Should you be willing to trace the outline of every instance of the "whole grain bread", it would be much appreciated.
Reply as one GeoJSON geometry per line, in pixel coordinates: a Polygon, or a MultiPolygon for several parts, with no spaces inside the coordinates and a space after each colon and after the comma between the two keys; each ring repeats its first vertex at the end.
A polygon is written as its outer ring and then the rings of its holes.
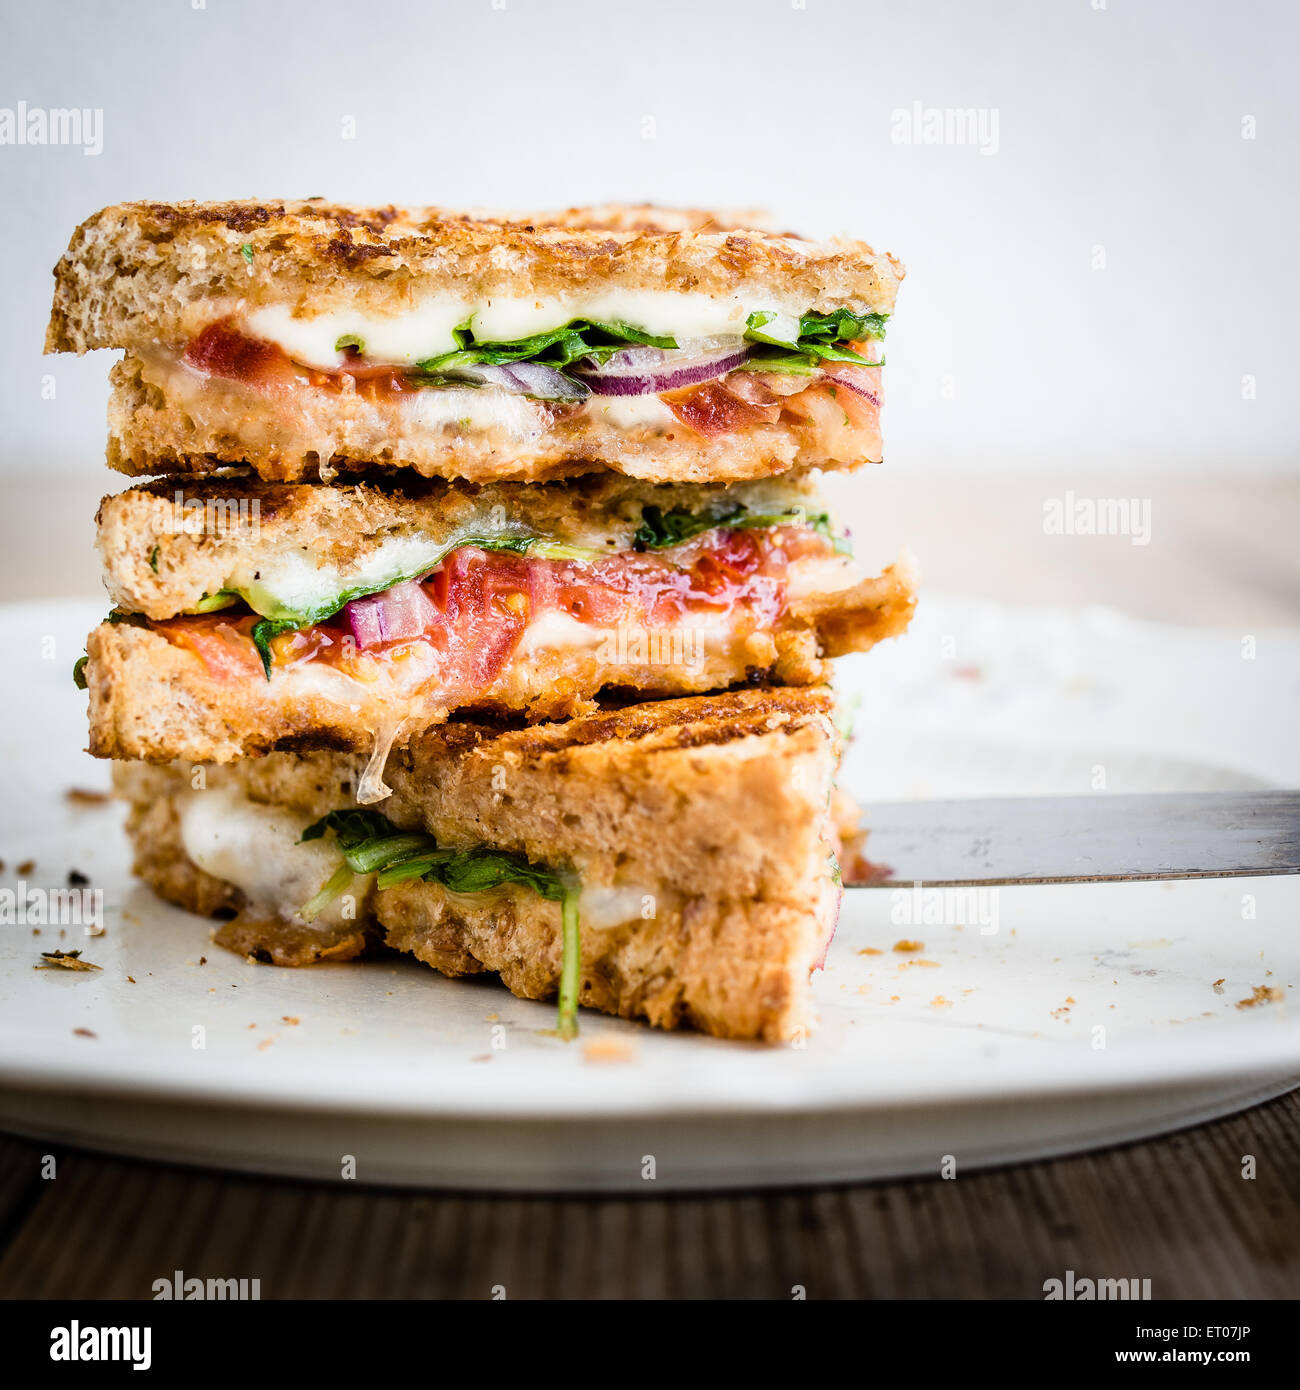
{"type": "Polygon", "coordinates": [[[597,282],[613,287],[727,294],[776,289],[815,312],[847,306],[860,311],[890,312],[903,271],[896,261],[857,241],[818,243],[738,226],[724,215],[640,207],[611,207],[503,217],[430,208],[350,207],[312,199],[269,203],[133,202],[106,207],[79,225],[55,271],[55,293],[45,350],[78,352],[180,341],[194,327],[194,303],[309,303],[316,312],[347,305],[369,312],[392,313],[424,294],[448,290],[476,296],[565,295],[597,282]]]}
{"type": "MultiPolygon", "coordinates": [[[[634,921],[582,931],[581,1003],[666,1028],[689,1026],[723,1037],[785,1041],[809,1027],[809,972],[821,959],[834,924],[839,896],[829,865],[838,840],[830,806],[837,745],[829,691],[814,689],[740,692],[626,707],[561,724],[514,730],[462,722],[431,731],[391,757],[386,773],[394,794],[377,808],[402,829],[421,828],[451,847],[491,846],[580,873],[584,887],[640,890],[648,908],[634,921]]],[[[421,881],[363,893],[354,924],[319,930],[256,910],[235,887],[204,873],[186,856],[178,810],[184,799],[235,784],[247,798],[308,820],[347,805],[360,771],[358,760],[339,754],[288,755],[206,769],[119,764],[114,783],[128,803],[136,871],[168,900],[201,913],[238,911],[216,939],[243,954],[285,965],[348,957],[377,937],[451,976],[495,971],[513,992],[531,1000],[553,997],[562,965],[559,907],[525,888],[467,897],[421,881]]]]}
{"type": "MultiPolygon", "coordinates": [[[[104,622],[88,636],[85,675],[89,692],[90,752],[97,757],[225,762],[278,750],[343,749],[366,751],[375,745],[376,732],[393,724],[390,697],[319,663],[274,668],[269,681],[258,670],[241,679],[215,678],[195,653],[173,643],[161,631],[125,622],[104,622]]],[[[456,709],[536,720],[569,718],[589,712],[600,693],[621,692],[643,698],[682,696],[748,684],[811,685],[829,678],[829,659],[849,651],[862,651],[906,629],[916,603],[910,567],[902,563],[833,596],[813,594],[793,601],[771,630],[755,631],[738,650],[708,650],[683,662],[663,662],[650,649],[639,655],[593,647],[537,653],[527,661],[511,663],[488,690],[465,697],[456,709]]],[[[407,708],[399,739],[446,720],[454,708],[436,693],[407,708]]]]}
{"type": "MultiPolygon", "coordinates": [[[[794,891],[813,838],[820,836],[838,742],[830,690],[820,687],[745,690],[608,708],[567,721],[520,727],[462,719],[429,730],[389,757],[384,775],[393,792],[375,807],[401,828],[424,828],[445,845],[464,848],[486,843],[542,863],[571,862],[602,888],[632,881],[693,894],[712,881],[733,896],[785,896],[794,891]]],[[[203,769],[205,790],[234,786],[253,800],[315,818],[352,804],[366,759],[353,753],[283,753],[203,769]]],[[[119,762],[114,770],[116,788],[133,804],[145,807],[189,791],[195,764],[184,761],[165,766],[119,762]]],[[[166,817],[139,823],[153,846],[176,838],[166,817]]]]}

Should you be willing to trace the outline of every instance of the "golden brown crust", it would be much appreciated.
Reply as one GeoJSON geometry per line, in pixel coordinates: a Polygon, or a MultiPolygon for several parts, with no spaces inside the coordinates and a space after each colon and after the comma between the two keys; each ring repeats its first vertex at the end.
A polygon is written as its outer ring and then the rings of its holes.
{"type": "Polygon", "coordinates": [[[878,642],[902,634],[909,625],[916,606],[916,567],[910,552],[905,549],[899,560],[876,577],[864,579],[850,590],[814,593],[804,596],[791,608],[803,631],[816,636],[818,657],[826,659],[869,650],[878,642]]]}
{"type": "Polygon", "coordinates": [[[216,944],[257,962],[285,967],[296,967],[355,959],[379,941],[380,935],[372,922],[356,922],[328,927],[305,926],[248,912],[242,912],[216,930],[212,937],[216,944]]]}
{"type": "Polygon", "coordinates": [[[663,289],[720,294],[774,286],[816,311],[846,306],[889,313],[903,268],[861,242],[818,243],[732,226],[724,216],[646,208],[577,210],[514,220],[425,208],[359,208],[313,200],[275,203],[128,203],[106,207],[79,226],[55,271],[55,294],[45,350],[82,352],[99,347],[129,347],[174,339],[189,304],[196,300],[238,300],[248,305],[310,301],[318,310],[345,303],[370,311],[392,311],[419,295],[447,288],[483,295],[570,293],[596,282],[633,289],[663,289]]]}

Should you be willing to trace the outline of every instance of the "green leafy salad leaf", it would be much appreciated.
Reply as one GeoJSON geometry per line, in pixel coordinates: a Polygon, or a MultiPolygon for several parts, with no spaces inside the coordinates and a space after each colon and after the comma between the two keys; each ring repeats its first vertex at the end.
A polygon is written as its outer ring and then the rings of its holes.
{"type": "MultiPolygon", "coordinates": [[[[639,344],[669,350],[679,347],[676,337],[651,334],[628,323],[578,318],[561,327],[513,341],[478,340],[470,318],[453,330],[456,349],[417,362],[416,370],[429,386],[474,384],[474,368],[529,363],[559,371],[573,389],[564,388],[564,399],[581,399],[586,393],[586,385],[567,370],[576,364],[601,365],[617,352],[639,344]]],[[[750,313],[744,337],[756,348],[745,369],[810,374],[824,361],[863,364],[864,358],[846,345],[867,338],[883,338],[888,315],[876,313],[856,314],[844,308],[826,314],[806,313],[797,321],[770,310],[750,313]]],[[[364,353],[364,345],[349,334],[337,341],[336,348],[353,347],[364,353]]],[[[535,391],[544,398],[558,398],[538,384],[535,391]]]]}
{"type": "Polygon", "coordinates": [[[809,375],[824,362],[844,362],[860,365],[882,366],[884,361],[870,363],[847,344],[867,339],[883,339],[889,315],[877,313],[858,315],[846,308],[827,314],[804,313],[798,321],[798,334],[790,333],[789,326],[793,321],[770,311],[759,311],[749,315],[745,337],[759,346],[744,365],[745,369],[809,375]]]}
{"type": "MultiPolygon", "coordinates": [[[[260,618],[250,633],[268,680],[272,677],[273,655],[270,643],[281,634],[314,626],[336,615],[351,601],[381,593],[399,584],[433,573],[452,551],[464,546],[555,560],[596,560],[610,552],[575,545],[534,534],[456,534],[440,546],[432,547],[416,569],[386,575],[370,583],[340,590],[310,608],[293,610],[280,604],[272,593],[260,588],[224,589],[202,600],[194,611],[205,612],[224,608],[242,599],[260,618]]],[[[840,551],[844,540],[831,534],[828,515],[804,515],[797,510],[779,513],[754,513],[742,506],[720,513],[692,513],[679,509],[663,512],[659,507],[645,506],[640,524],[632,544],[637,551],[668,549],[719,526],[741,529],[805,522],[832,540],[840,551]]]]}
{"type": "Polygon", "coordinates": [[[458,349],[416,363],[420,372],[433,376],[449,375],[459,369],[481,365],[508,365],[515,362],[529,361],[561,370],[579,361],[603,363],[616,353],[634,345],[645,345],[666,349],[677,348],[676,338],[652,335],[627,324],[576,319],[562,327],[510,342],[479,341],[474,335],[471,320],[467,320],[453,331],[458,349]]]}
{"type": "Polygon", "coordinates": [[[310,922],[347,888],[354,874],[375,874],[379,891],[413,879],[438,883],[454,893],[487,893],[511,884],[531,888],[546,900],[558,902],[562,908],[563,951],[557,1028],[562,1036],[571,1037],[577,1032],[576,1013],[579,988],[580,948],[577,884],[568,878],[533,864],[520,855],[490,848],[456,849],[440,847],[433,836],[421,831],[401,831],[379,812],[352,808],[330,812],[304,830],[300,842],[314,841],[333,831],[344,861],[322,888],[299,912],[310,922]]]}
{"type": "Polygon", "coordinates": [[[634,548],[640,551],[672,548],[715,528],[736,529],[753,529],[785,525],[806,524],[831,541],[837,553],[852,553],[847,538],[835,534],[831,529],[829,513],[809,514],[797,508],[777,513],[752,512],[742,504],[722,512],[714,511],[692,512],[686,509],[671,509],[666,512],[652,504],[642,508],[642,521],[634,536],[634,548]]]}
{"type": "MultiPolygon", "coordinates": [[[[415,571],[389,575],[368,585],[359,585],[340,591],[312,608],[294,611],[280,607],[269,594],[242,589],[230,594],[229,603],[241,598],[262,617],[254,626],[251,636],[261,658],[266,678],[271,679],[273,657],[269,642],[283,633],[313,626],[334,616],[354,600],[384,592],[398,584],[423,577],[437,568],[452,550],[467,546],[503,552],[523,554],[535,549],[540,555],[548,548],[556,549],[555,543],[533,535],[467,535],[459,534],[439,549],[431,550],[425,562],[415,571]]],[[[577,547],[565,547],[565,556],[551,555],[550,558],[581,558],[577,547]]]]}

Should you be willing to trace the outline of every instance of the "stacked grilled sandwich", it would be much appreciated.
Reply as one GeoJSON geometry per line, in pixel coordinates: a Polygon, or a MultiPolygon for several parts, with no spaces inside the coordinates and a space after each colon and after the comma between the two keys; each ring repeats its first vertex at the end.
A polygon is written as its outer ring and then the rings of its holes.
{"type": "Polygon", "coordinates": [[[97,534],[113,611],[90,635],[77,678],[90,692],[90,751],[115,760],[138,872],[165,899],[227,920],[217,940],[249,956],[287,966],[350,958],[379,943],[412,953],[447,975],[494,971],[519,996],[559,999],[559,1031],[572,1034],[578,1005],[736,1038],[790,1039],[808,1026],[808,974],[823,959],[839,905],[836,853],[847,820],[832,789],[838,753],[827,662],[903,631],[915,602],[907,563],[865,578],[816,492],[815,472],[880,460],[881,341],[903,271],[863,243],[818,244],[741,228],[705,214],[611,207],[515,221],[424,209],[349,209],[312,200],[284,205],[127,204],[106,209],[79,227],[58,269],[47,351],[124,350],[112,376],[108,463],[129,475],[167,475],[103,500],[97,534]]]}

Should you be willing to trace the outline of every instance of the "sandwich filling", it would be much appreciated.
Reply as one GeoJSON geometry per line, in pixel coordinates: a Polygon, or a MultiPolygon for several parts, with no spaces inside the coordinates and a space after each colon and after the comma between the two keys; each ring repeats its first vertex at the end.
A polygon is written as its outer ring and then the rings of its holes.
{"type": "Polygon", "coordinates": [[[326,928],[353,919],[370,893],[415,880],[439,884],[450,894],[466,897],[486,906],[505,892],[529,892],[560,905],[563,961],[560,981],[558,1030],[566,1037],[577,1031],[580,911],[592,927],[619,925],[639,915],[642,892],[585,894],[576,873],[534,865],[522,856],[486,846],[454,849],[442,847],[425,831],[402,831],[378,812],[351,808],[334,811],[310,824],[287,810],[254,802],[232,787],[187,794],[179,808],[180,833],[187,857],[200,869],[240,888],[248,911],[326,928]],[[621,905],[611,912],[611,895],[621,905]]]}
{"type": "Polygon", "coordinates": [[[684,664],[718,646],[732,648],[778,621],[792,595],[850,587],[857,579],[844,539],[832,536],[826,516],[808,518],[799,511],[763,515],[739,506],[722,517],[646,508],[631,549],[612,553],[509,530],[433,543],[409,536],[382,548],[348,576],[316,568],[296,554],[247,574],[235,573],[221,591],[202,600],[198,612],[150,623],[173,643],[195,652],[215,680],[273,678],[276,672],[309,665],[330,668],[372,687],[384,681],[409,693],[434,687],[463,700],[490,688],[513,661],[534,659],[541,651],[606,647],[632,664],[684,664]]]}
{"type": "Polygon", "coordinates": [[[283,427],[316,428],[311,402],[332,399],[343,411],[372,412],[410,428],[522,440],[550,431],[579,435],[604,426],[628,433],[663,436],[679,429],[706,442],[775,425],[808,436],[830,457],[880,460],[881,342],[888,315],[868,312],[795,313],[700,295],[648,293],[607,295],[576,305],[547,299],[468,305],[458,300],[432,300],[396,317],[380,319],[346,311],[301,318],[285,305],[232,313],[201,325],[177,358],[161,350],[141,353],[147,376],[179,399],[234,391],[233,408],[246,393],[275,402],[283,427]]]}

